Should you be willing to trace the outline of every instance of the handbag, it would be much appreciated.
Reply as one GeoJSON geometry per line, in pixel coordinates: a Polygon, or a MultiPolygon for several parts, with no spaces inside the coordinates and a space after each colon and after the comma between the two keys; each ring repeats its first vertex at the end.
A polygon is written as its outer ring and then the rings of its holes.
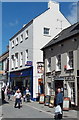
{"type": "Polygon", "coordinates": [[[55,119],[62,119],[62,110],[60,106],[61,105],[57,105],[55,108],[55,117],[54,115],[55,119]]]}

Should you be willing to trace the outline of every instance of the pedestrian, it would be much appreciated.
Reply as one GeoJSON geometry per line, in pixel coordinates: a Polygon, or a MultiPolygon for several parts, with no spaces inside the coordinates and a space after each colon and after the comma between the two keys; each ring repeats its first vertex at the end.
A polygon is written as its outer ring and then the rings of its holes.
{"type": "Polygon", "coordinates": [[[26,88],[26,96],[27,102],[30,102],[30,92],[28,88],[26,88]]]}
{"type": "Polygon", "coordinates": [[[14,96],[15,100],[15,106],[14,104],[15,109],[17,104],[18,104],[18,108],[20,109],[21,97],[22,96],[20,90],[21,89],[18,89],[15,94],[14,96]]]}
{"type": "Polygon", "coordinates": [[[11,91],[8,87],[7,92],[8,100],[10,100],[11,92],[11,91]]]}
{"type": "Polygon", "coordinates": [[[24,90],[23,93],[23,100],[25,103],[26,99],[26,90],[24,90]]]}
{"type": "Polygon", "coordinates": [[[63,105],[63,94],[61,93],[61,89],[59,87],[57,90],[57,94],[55,98],[56,102],[55,101],[56,107],[58,109],[55,109],[56,111],[61,110],[59,112],[61,113],[57,115],[59,116],[57,117],[62,118],[63,105]]]}

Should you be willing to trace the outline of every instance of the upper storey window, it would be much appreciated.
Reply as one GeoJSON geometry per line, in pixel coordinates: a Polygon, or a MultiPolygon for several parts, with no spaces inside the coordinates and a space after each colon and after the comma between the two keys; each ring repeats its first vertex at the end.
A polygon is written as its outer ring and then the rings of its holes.
{"type": "Polygon", "coordinates": [[[44,35],[50,35],[50,28],[44,28],[44,35]]]}
{"type": "Polygon", "coordinates": [[[25,39],[29,38],[28,37],[28,30],[26,30],[25,35],[25,39]]]}
{"type": "Polygon", "coordinates": [[[18,36],[16,39],[16,45],[18,45],[18,36]]]}
{"type": "Polygon", "coordinates": [[[14,39],[12,42],[12,48],[14,48],[14,39]]]}
{"type": "Polygon", "coordinates": [[[73,57],[74,59],[73,55],[73,51],[71,51],[67,53],[67,64],[68,68],[66,69],[73,69],[73,57]]]}
{"type": "Polygon", "coordinates": [[[20,42],[24,41],[23,40],[23,34],[21,34],[20,38],[20,42]]]}

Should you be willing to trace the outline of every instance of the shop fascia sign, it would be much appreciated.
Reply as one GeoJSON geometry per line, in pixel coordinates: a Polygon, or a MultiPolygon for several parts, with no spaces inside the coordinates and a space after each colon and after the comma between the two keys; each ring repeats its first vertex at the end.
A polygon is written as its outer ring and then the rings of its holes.
{"type": "Polygon", "coordinates": [[[75,76],[67,76],[66,75],[65,80],[75,80],[75,76]]]}
{"type": "Polygon", "coordinates": [[[26,64],[26,66],[32,66],[32,61],[27,61],[26,64]]]}

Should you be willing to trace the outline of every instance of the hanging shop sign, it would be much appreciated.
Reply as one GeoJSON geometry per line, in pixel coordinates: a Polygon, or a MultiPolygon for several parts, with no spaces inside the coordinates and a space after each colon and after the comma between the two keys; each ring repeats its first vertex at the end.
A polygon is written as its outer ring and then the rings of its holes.
{"type": "Polygon", "coordinates": [[[37,73],[43,73],[44,71],[44,63],[42,62],[37,62],[37,73]]]}
{"type": "Polygon", "coordinates": [[[48,95],[45,96],[45,101],[44,105],[48,106],[50,101],[50,96],[48,95]]]}
{"type": "Polygon", "coordinates": [[[69,110],[70,98],[69,97],[65,97],[63,101],[63,110],[69,110]]]}
{"type": "Polygon", "coordinates": [[[40,94],[39,102],[40,104],[44,104],[44,94],[40,94]]]}

